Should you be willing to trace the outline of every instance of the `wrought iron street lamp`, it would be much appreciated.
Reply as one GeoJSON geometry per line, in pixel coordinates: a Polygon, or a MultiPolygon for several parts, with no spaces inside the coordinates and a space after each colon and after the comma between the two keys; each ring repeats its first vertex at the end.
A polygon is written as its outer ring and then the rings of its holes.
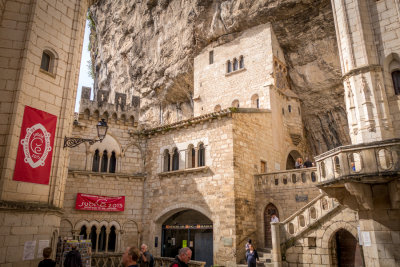
{"type": "Polygon", "coordinates": [[[92,145],[96,142],[103,142],[101,141],[105,138],[108,128],[107,122],[103,119],[101,121],[100,120],[96,126],[97,128],[98,138],[100,139],[88,139],[73,137],[65,137],[64,142],[64,148],[67,147],[71,148],[79,145],[82,143],[87,142],[91,145],[92,145]]]}

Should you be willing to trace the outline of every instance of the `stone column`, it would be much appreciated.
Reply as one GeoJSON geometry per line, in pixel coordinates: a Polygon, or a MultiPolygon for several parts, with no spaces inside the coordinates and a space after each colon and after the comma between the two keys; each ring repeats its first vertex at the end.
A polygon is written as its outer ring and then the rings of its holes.
{"type": "Polygon", "coordinates": [[[99,236],[101,231],[101,227],[100,229],[96,229],[96,238],[97,236],[96,241],[96,251],[95,251],[97,255],[98,251],[99,245],[99,236]]]}
{"type": "Polygon", "coordinates": [[[170,171],[174,170],[173,169],[173,152],[174,151],[170,152],[169,157],[170,155],[170,162],[169,167],[170,165],[170,171]]]}
{"type": "Polygon", "coordinates": [[[109,172],[109,170],[111,159],[111,155],[113,154],[110,154],[110,156],[107,161],[107,168],[106,172],[109,172]]]}
{"type": "Polygon", "coordinates": [[[271,222],[271,230],[272,248],[272,252],[271,250],[272,256],[272,262],[274,266],[275,267],[280,267],[282,266],[282,262],[281,260],[282,258],[280,244],[280,223],[275,223],[271,222]]]}
{"type": "Polygon", "coordinates": [[[92,170],[93,160],[93,154],[89,152],[87,152],[86,155],[86,171],[90,171],[92,170]]]}
{"type": "Polygon", "coordinates": [[[193,167],[197,168],[198,166],[198,159],[199,157],[198,152],[199,150],[197,146],[195,149],[194,147],[195,151],[195,166],[193,167]]]}
{"type": "Polygon", "coordinates": [[[103,159],[103,152],[99,152],[99,161],[98,172],[101,172],[102,163],[103,159]]]}
{"type": "Polygon", "coordinates": [[[107,254],[108,250],[109,236],[110,232],[110,228],[108,227],[107,227],[105,232],[106,234],[106,246],[105,251],[107,254]]]}
{"type": "Polygon", "coordinates": [[[353,0],[331,0],[332,4],[334,18],[342,72],[342,77],[344,85],[346,106],[351,140],[353,144],[389,139],[394,137],[393,129],[390,117],[383,77],[383,68],[380,64],[374,37],[374,33],[371,21],[371,15],[369,9],[369,1],[353,0]]]}

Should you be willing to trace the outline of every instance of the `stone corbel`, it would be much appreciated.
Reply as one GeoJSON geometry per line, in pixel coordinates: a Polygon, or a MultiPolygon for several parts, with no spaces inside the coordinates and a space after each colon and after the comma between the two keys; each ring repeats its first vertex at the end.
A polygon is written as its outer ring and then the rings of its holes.
{"type": "Polygon", "coordinates": [[[388,184],[388,189],[392,208],[396,209],[400,208],[400,181],[393,181],[388,184]]]}
{"type": "Polygon", "coordinates": [[[326,188],[322,188],[322,189],[329,197],[334,198],[342,205],[343,205],[353,210],[359,210],[359,205],[355,197],[348,192],[345,188],[341,187],[334,187],[336,188],[329,187],[331,188],[327,187],[326,188]]]}
{"type": "Polygon", "coordinates": [[[362,207],[367,210],[373,210],[373,203],[371,186],[366,184],[349,182],[350,183],[345,183],[345,187],[347,191],[357,199],[358,204],[362,207]]]}

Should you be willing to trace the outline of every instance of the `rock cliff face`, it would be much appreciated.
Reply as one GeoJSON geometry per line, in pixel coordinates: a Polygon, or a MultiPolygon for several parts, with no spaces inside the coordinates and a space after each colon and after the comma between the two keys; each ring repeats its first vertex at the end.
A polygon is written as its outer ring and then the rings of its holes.
{"type": "Polygon", "coordinates": [[[168,123],[174,121],[178,115],[183,119],[192,116],[193,68],[193,58],[207,45],[212,41],[225,42],[232,40],[240,31],[264,23],[271,22],[285,55],[288,66],[292,90],[301,96],[303,116],[307,137],[314,155],[340,145],[350,143],[349,139],[340,67],[332,10],[329,0],[233,0],[229,1],[215,0],[100,0],[89,9],[94,24],[92,35],[92,55],[95,71],[95,90],[110,90],[110,102],[113,102],[115,92],[126,93],[129,104],[133,96],[140,96],[140,122],[150,127],[160,123],[160,109],[168,123]]]}

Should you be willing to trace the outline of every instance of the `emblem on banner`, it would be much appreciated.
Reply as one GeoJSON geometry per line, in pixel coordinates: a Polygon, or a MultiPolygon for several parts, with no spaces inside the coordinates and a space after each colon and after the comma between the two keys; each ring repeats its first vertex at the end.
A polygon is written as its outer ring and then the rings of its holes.
{"type": "Polygon", "coordinates": [[[32,168],[36,168],[40,166],[45,166],[45,161],[47,157],[49,152],[51,151],[50,138],[51,135],[42,124],[38,123],[31,127],[26,129],[26,133],[25,138],[21,140],[21,144],[22,144],[25,157],[24,162],[29,164],[32,168]]]}

